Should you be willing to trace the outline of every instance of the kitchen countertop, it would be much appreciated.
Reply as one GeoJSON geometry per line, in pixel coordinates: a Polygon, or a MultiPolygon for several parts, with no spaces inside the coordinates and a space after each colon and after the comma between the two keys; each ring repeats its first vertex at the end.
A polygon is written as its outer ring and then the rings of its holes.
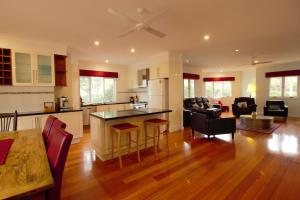
{"type": "Polygon", "coordinates": [[[90,115],[96,117],[100,119],[107,120],[121,119],[124,118],[135,117],[148,115],[165,113],[172,112],[172,110],[166,109],[153,109],[147,108],[149,109],[136,109],[117,111],[98,112],[91,113],[90,115]]]}
{"type": "MultiPolygon", "coordinates": [[[[131,104],[131,102],[127,101],[129,102],[114,102],[100,103],[83,104],[81,107],[96,106],[107,105],[122,104],[131,104]]],[[[133,103],[136,104],[147,104],[147,102],[146,102],[140,101],[142,102],[133,103]]]]}
{"type": "Polygon", "coordinates": [[[81,109],[67,109],[69,110],[59,111],[46,112],[44,111],[38,111],[22,112],[18,112],[18,116],[27,116],[36,115],[51,114],[63,113],[74,112],[78,112],[83,110],[81,109]]]}

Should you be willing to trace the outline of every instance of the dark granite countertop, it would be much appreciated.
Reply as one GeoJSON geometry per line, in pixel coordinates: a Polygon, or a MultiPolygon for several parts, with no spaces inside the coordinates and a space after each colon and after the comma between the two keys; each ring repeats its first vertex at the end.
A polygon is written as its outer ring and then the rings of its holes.
{"type": "Polygon", "coordinates": [[[136,109],[117,111],[100,112],[96,112],[89,114],[92,116],[96,117],[100,119],[106,120],[110,120],[126,118],[133,117],[144,116],[148,115],[165,113],[172,112],[172,110],[166,109],[153,109],[148,108],[146,109],[136,109]]]}
{"type": "Polygon", "coordinates": [[[69,110],[57,111],[47,112],[43,111],[39,111],[23,112],[18,112],[18,116],[27,116],[36,115],[51,114],[63,113],[74,112],[78,112],[83,110],[81,109],[67,109],[69,110]]]}
{"type": "MultiPolygon", "coordinates": [[[[99,103],[83,104],[81,107],[95,106],[106,105],[122,104],[131,104],[131,102],[127,101],[129,102],[113,102],[99,103]]],[[[147,102],[145,102],[141,101],[141,102],[134,103],[137,104],[147,104],[147,102]]]]}

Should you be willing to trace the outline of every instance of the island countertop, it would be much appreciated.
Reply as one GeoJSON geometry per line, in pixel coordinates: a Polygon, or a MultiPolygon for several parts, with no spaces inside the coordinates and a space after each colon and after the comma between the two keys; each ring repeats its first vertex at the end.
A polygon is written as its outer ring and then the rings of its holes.
{"type": "Polygon", "coordinates": [[[115,111],[99,112],[95,112],[90,114],[91,116],[105,120],[110,120],[126,118],[133,117],[143,116],[156,114],[160,114],[165,113],[172,112],[172,110],[166,109],[159,109],[148,108],[144,109],[135,109],[127,110],[115,111]]]}

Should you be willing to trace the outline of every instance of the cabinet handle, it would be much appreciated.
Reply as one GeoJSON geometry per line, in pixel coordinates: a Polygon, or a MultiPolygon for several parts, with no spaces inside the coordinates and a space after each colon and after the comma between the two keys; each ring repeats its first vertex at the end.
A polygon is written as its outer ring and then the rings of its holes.
{"type": "Polygon", "coordinates": [[[38,68],[36,71],[36,83],[38,83],[38,68]]]}
{"type": "Polygon", "coordinates": [[[32,83],[35,83],[35,73],[33,68],[32,73],[32,77],[33,75],[32,79],[33,77],[32,83]]]}

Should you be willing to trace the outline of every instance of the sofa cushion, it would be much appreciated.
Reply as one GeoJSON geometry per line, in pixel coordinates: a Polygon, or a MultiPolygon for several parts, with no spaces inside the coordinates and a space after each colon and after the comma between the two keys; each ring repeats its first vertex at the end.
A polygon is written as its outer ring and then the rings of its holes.
{"type": "Polygon", "coordinates": [[[247,102],[246,101],[244,102],[238,102],[237,105],[239,108],[247,108],[247,102]]]}

